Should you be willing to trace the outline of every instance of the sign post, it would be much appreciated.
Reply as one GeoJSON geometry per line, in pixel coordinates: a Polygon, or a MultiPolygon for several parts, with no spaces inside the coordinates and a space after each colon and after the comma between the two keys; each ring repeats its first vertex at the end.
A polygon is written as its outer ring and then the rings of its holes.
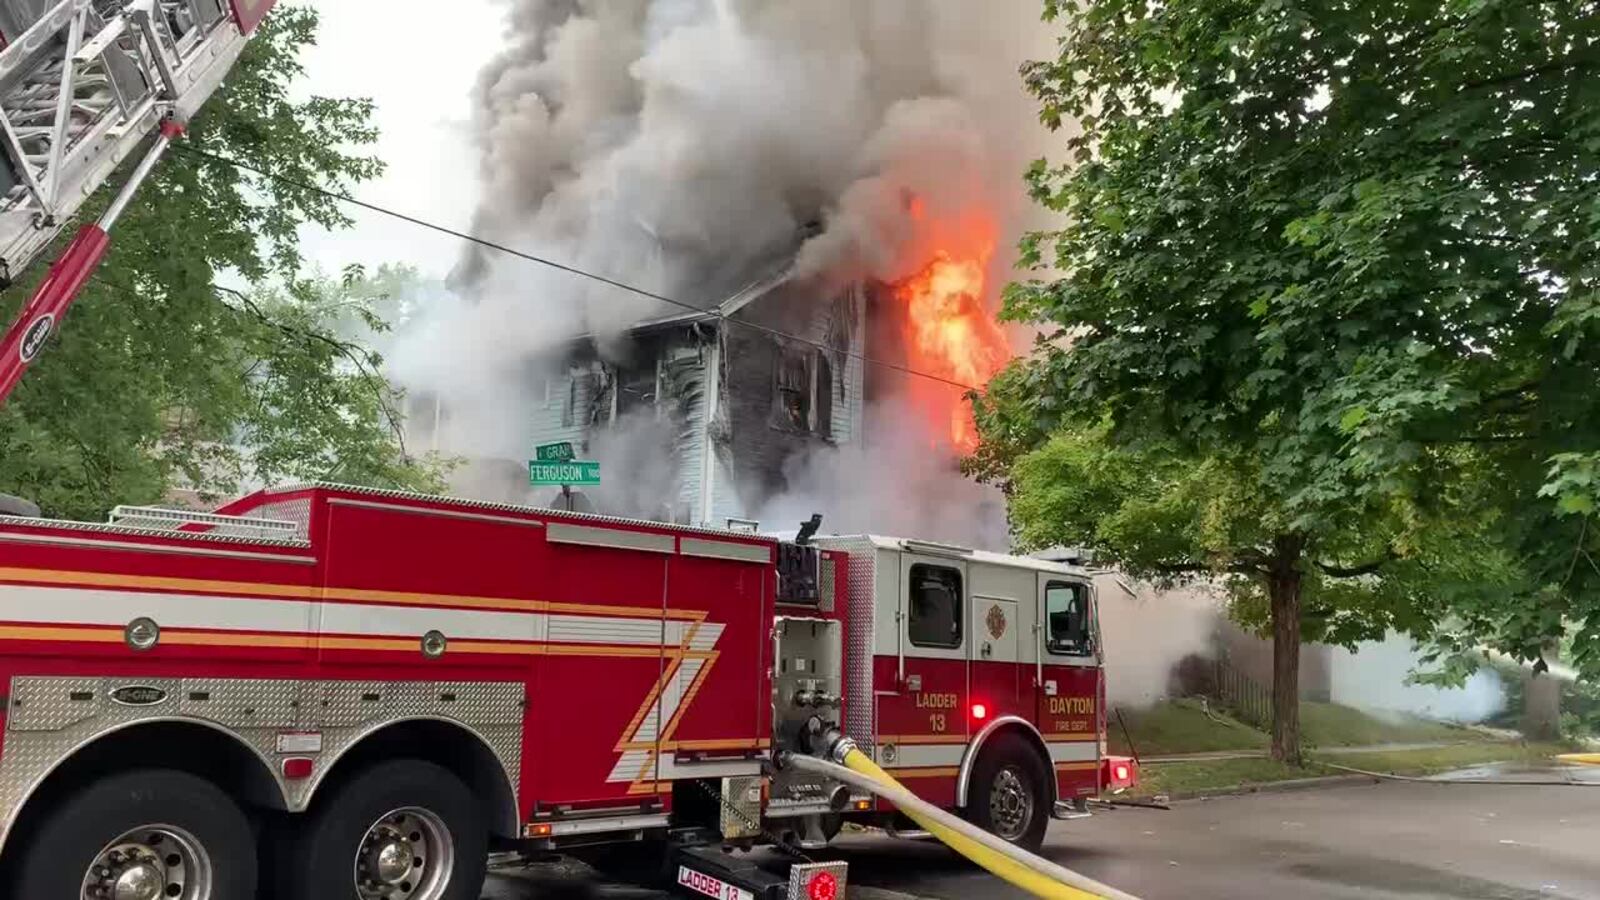
{"type": "Polygon", "coordinates": [[[537,446],[535,452],[535,459],[529,461],[529,481],[531,486],[561,486],[565,509],[570,512],[573,508],[571,489],[573,485],[596,486],[601,483],[600,462],[576,460],[573,445],[569,442],[559,442],[537,446]]]}

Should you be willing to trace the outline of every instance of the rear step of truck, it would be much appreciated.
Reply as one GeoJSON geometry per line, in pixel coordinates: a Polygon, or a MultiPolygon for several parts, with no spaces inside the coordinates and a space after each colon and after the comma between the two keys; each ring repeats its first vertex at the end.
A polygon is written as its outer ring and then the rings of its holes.
{"type": "Polygon", "coordinates": [[[676,884],[680,890],[693,897],[710,897],[719,900],[846,900],[847,862],[794,863],[779,871],[760,865],[747,854],[733,855],[713,846],[679,847],[674,858],[676,884]]]}

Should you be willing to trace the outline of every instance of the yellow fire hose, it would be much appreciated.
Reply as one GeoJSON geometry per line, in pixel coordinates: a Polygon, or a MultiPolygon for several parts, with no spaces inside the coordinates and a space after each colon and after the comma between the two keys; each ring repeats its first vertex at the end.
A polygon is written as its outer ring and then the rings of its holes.
{"type": "Polygon", "coordinates": [[[786,764],[802,770],[834,778],[887,799],[925,830],[970,860],[1021,889],[1047,900],[1139,900],[1131,895],[1064,868],[1010,844],[919,798],[903,787],[847,739],[836,742],[832,753],[844,766],[796,753],[786,764]]]}
{"type": "Polygon", "coordinates": [[[1577,764],[1596,765],[1600,765],[1600,753],[1572,753],[1559,755],[1557,759],[1563,762],[1577,764]]]}

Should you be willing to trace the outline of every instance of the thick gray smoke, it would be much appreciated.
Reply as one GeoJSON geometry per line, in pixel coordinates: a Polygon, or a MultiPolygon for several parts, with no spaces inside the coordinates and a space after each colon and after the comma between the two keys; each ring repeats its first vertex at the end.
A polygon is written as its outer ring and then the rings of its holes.
{"type": "Polygon", "coordinates": [[[1426,669],[1411,639],[1392,632],[1385,640],[1362,642],[1355,653],[1336,648],[1331,652],[1332,701],[1377,711],[1405,712],[1437,719],[1469,723],[1482,722],[1504,709],[1506,697],[1499,675],[1492,669],[1482,669],[1475,673],[1461,687],[1443,688],[1410,682],[1413,673],[1426,669]]]}
{"type": "MultiPolygon", "coordinates": [[[[697,306],[710,306],[796,254],[804,270],[846,280],[866,276],[893,280],[915,271],[953,230],[985,229],[994,243],[990,295],[1008,280],[1012,244],[1032,214],[1020,177],[1029,160],[1043,153],[1045,134],[1016,72],[1020,62],[1049,52],[1053,40],[1036,0],[515,0],[509,4],[507,50],[486,66],[475,94],[483,195],[473,231],[490,239],[697,306]]],[[[466,253],[451,280],[459,297],[418,318],[427,338],[401,342],[390,361],[397,380],[414,391],[442,395],[457,428],[446,445],[515,456],[524,452],[511,410],[527,407],[528,368],[579,335],[594,335],[612,360],[627,356],[626,328],[682,309],[477,246],[466,253]]]]}
{"type": "Polygon", "coordinates": [[[764,525],[778,531],[789,530],[819,511],[824,514],[824,532],[840,534],[871,533],[910,537],[1002,551],[1010,546],[1004,495],[998,490],[954,475],[952,459],[929,449],[924,423],[912,420],[912,413],[904,408],[870,408],[866,416],[871,428],[866,440],[796,457],[785,474],[789,490],[771,500],[755,515],[764,525]]]}
{"type": "Polygon", "coordinates": [[[1214,657],[1216,632],[1224,613],[1225,598],[1218,589],[1199,583],[1163,589],[1108,574],[1095,579],[1105,651],[1107,701],[1122,708],[1139,708],[1180,695],[1174,679],[1176,667],[1189,657],[1214,657]]]}

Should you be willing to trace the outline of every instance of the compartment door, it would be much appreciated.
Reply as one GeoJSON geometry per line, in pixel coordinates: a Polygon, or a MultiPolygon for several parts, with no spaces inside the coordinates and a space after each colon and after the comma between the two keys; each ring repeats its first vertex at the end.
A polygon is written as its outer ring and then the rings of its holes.
{"type": "Polygon", "coordinates": [[[1051,573],[1038,574],[1038,637],[1035,643],[1038,727],[1050,750],[1062,798],[1098,793],[1099,744],[1104,721],[1102,680],[1093,588],[1087,579],[1051,573]]]}
{"type": "Polygon", "coordinates": [[[903,551],[900,560],[897,621],[901,675],[896,691],[879,694],[879,762],[931,802],[953,804],[955,780],[970,732],[967,712],[970,639],[968,569],[966,561],[903,551]]]}

